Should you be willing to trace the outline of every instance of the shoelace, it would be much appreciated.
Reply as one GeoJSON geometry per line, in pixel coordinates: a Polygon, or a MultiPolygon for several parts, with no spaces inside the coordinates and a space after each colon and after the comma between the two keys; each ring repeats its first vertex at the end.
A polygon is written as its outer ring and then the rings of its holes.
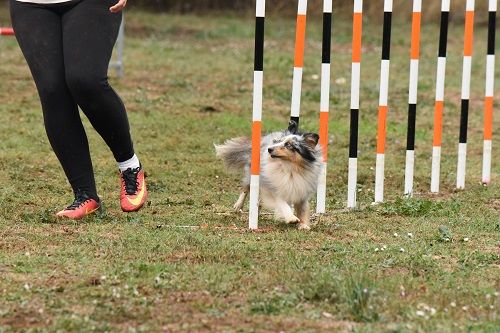
{"type": "Polygon", "coordinates": [[[125,188],[125,190],[128,195],[132,195],[136,194],[139,184],[138,179],[137,181],[139,170],[140,172],[140,167],[134,169],[130,168],[122,172],[122,178],[124,182],[125,188]]]}
{"type": "Polygon", "coordinates": [[[74,210],[78,208],[82,205],[86,203],[91,200],[92,200],[86,193],[82,192],[78,192],[75,196],[75,198],[72,204],[67,207],[66,210],[74,210]]]}

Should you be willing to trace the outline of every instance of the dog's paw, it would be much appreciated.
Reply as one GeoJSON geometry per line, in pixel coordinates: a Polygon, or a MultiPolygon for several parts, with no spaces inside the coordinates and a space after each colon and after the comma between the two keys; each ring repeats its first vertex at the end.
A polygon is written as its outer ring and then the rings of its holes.
{"type": "Polygon", "coordinates": [[[285,218],[286,223],[291,224],[299,223],[300,221],[300,219],[294,215],[292,215],[290,216],[285,218]]]}
{"type": "Polygon", "coordinates": [[[240,213],[242,212],[243,204],[239,204],[238,202],[234,204],[233,207],[233,208],[236,213],[240,213]]]}
{"type": "Polygon", "coordinates": [[[309,230],[311,229],[310,224],[302,223],[301,222],[298,226],[298,229],[301,230],[309,230]]]}

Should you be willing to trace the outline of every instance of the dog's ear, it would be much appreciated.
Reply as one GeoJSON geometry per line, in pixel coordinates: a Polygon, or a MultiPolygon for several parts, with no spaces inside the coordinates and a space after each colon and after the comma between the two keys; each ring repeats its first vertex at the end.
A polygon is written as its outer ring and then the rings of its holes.
{"type": "Polygon", "coordinates": [[[318,143],[319,139],[319,135],[318,135],[314,133],[306,133],[302,135],[307,145],[308,144],[310,147],[315,148],[318,143]]]}
{"type": "Polygon", "coordinates": [[[289,124],[287,131],[288,132],[291,134],[297,134],[298,128],[298,124],[295,120],[291,120],[290,119],[289,124]]]}

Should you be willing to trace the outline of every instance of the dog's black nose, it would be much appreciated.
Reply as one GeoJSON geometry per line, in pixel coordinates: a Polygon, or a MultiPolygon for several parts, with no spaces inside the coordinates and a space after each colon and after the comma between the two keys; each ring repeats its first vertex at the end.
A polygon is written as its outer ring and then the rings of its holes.
{"type": "Polygon", "coordinates": [[[268,148],[268,153],[271,154],[273,154],[271,153],[275,150],[272,148],[268,148]]]}

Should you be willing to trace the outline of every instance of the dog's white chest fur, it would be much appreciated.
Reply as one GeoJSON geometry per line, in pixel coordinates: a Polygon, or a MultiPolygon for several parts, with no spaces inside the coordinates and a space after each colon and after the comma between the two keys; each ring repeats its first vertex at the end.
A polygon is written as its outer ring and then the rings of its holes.
{"type": "Polygon", "coordinates": [[[319,172],[319,166],[313,165],[307,169],[301,169],[288,163],[273,162],[275,163],[265,163],[262,172],[262,181],[267,184],[264,185],[265,188],[272,189],[276,196],[281,198],[287,202],[293,204],[307,200],[315,190],[317,183],[317,179],[319,172]]]}

